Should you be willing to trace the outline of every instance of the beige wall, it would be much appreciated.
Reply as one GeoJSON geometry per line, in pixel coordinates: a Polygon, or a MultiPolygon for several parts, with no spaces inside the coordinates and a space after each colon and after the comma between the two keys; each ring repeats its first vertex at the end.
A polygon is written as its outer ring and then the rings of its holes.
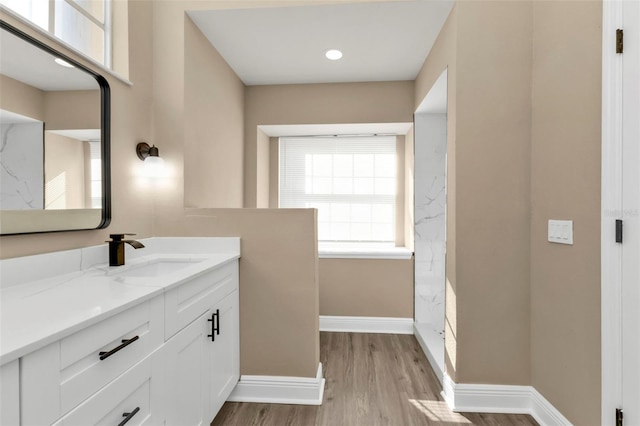
{"type": "Polygon", "coordinates": [[[0,96],[0,109],[6,110],[42,121],[44,121],[45,112],[44,105],[44,100],[45,92],[2,74],[0,74],[0,92],[3,96],[0,96]]]}
{"type": "Polygon", "coordinates": [[[240,262],[240,311],[241,375],[274,375],[315,377],[319,361],[318,323],[319,319],[315,209],[188,209],[183,216],[158,216],[158,236],[240,236],[242,256],[240,262]]]}
{"type": "Polygon", "coordinates": [[[598,1],[569,1],[565,2],[534,2],[533,55],[533,107],[531,168],[531,300],[532,384],[539,391],[572,422],[577,425],[600,424],[601,359],[600,354],[600,196],[601,136],[601,47],[602,3],[598,1]],[[551,244],[546,241],[548,219],[572,219],[574,223],[574,246],[551,244]]]}
{"type": "Polygon", "coordinates": [[[413,318],[413,259],[405,260],[342,259],[324,259],[319,259],[320,291],[320,315],[413,318]]]}
{"type": "Polygon", "coordinates": [[[575,424],[590,424],[600,417],[600,277],[599,264],[601,49],[601,1],[540,2],[481,2],[458,2],[416,81],[416,106],[420,103],[443,68],[449,66],[448,110],[447,321],[447,371],[459,383],[531,384],[575,424]],[[547,219],[573,219],[576,238],[574,246],[558,246],[546,242],[547,219]],[[576,160],[567,168],[567,159],[576,160]]]}
{"type": "Polygon", "coordinates": [[[531,61],[532,2],[481,2],[458,3],[456,131],[456,278],[458,341],[456,378],[462,383],[495,383],[521,385],[530,383],[529,215],[530,211],[531,61]]]}
{"type": "Polygon", "coordinates": [[[184,174],[184,206],[189,207],[243,207],[242,187],[244,85],[189,17],[185,16],[184,29],[184,174]]]}
{"type": "Polygon", "coordinates": [[[100,89],[95,90],[69,91],[53,91],[45,92],[44,101],[45,122],[47,130],[76,129],[101,129],[100,89]]]}
{"type": "Polygon", "coordinates": [[[266,175],[263,170],[268,161],[269,149],[263,145],[269,140],[257,137],[257,125],[292,124],[320,124],[412,122],[413,110],[413,81],[401,82],[319,84],[260,86],[247,86],[245,98],[245,187],[244,199],[245,207],[255,207],[258,199],[267,201],[269,195],[259,194],[258,188],[265,188],[264,183],[258,179],[266,175]]]}

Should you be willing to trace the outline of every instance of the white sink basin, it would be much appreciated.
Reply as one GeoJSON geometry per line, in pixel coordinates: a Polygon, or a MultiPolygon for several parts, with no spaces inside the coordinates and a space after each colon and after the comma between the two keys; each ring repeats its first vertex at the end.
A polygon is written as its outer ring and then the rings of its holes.
{"type": "Polygon", "coordinates": [[[160,277],[170,275],[176,272],[193,265],[202,261],[202,259],[159,259],[140,265],[134,265],[122,270],[118,270],[108,273],[112,276],[125,277],[160,277]]]}

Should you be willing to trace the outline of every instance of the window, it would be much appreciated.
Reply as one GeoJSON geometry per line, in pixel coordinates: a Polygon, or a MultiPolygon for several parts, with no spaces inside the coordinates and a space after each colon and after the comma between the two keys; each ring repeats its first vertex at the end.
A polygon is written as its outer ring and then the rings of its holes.
{"type": "Polygon", "coordinates": [[[90,195],[91,201],[90,208],[102,208],[102,178],[101,155],[101,146],[100,141],[89,141],[90,163],[90,195]]]}
{"type": "Polygon", "coordinates": [[[99,63],[111,67],[111,33],[110,28],[111,0],[0,0],[0,4],[45,30],[99,63]]]}
{"type": "Polygon", "coordinates": [[[318,209],[318,240],[322,243],[373,245],[387,247],[395,247],[396,211],[396,193],[397,189],[396,168],[397,161],[395,136],[374,137],[348,137],[280,138],[279,157],[280,170],[279,207],[318,209]]]}

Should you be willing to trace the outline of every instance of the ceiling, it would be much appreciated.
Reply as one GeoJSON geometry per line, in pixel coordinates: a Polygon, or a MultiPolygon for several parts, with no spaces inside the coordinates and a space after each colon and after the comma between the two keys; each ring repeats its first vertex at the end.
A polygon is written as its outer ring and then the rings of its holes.
{"type": "Polygon", "coordinates": [[[422,66],[453,5],[453,0],[412,0],[408,1],[386,1],[307,6],[194,11],[188,12],[189,16],[246,85],[290,84],[414,80],[422,66]],[[340,61],[329,61],[323,54],[330,48],[340,49],[344,55],[340,61]]]}

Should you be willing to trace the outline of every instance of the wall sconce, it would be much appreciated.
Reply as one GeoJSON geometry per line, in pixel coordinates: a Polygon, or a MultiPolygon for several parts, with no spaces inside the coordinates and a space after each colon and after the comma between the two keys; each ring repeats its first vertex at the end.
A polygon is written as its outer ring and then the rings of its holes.
{"type": "Polygon", "coordinates": [[[164,160],[159,155],[159,150],[155,145],[151,146],[144,142],[139,142],[136,147],[136,151],[138,158],[144,162],[144,175],[148,177],[160,177],[163,175],[164,167],[164,160]]]}

